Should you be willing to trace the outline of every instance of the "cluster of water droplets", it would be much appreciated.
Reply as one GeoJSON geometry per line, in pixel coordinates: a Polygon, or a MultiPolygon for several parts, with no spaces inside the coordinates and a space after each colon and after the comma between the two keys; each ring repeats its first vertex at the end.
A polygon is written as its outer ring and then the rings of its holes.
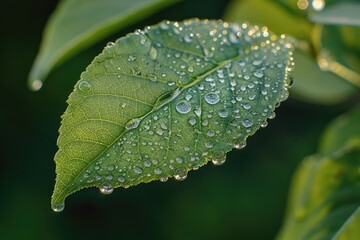
{"type": "Polygon", "coordinates": [[[116,111],[123,115],[131,113],[136,115],[136,111],[142,107],[148,110],[123,122],[124,129],[121,135],[77,180],[80,186],[98,186],[102,193],[109,194],[118,186],[126,187],[158,179],[165,182],[169,177],[184,181],[189,170],[198,168],[210,160],[216,165],[222,165],[226,159],[226,153],[233,148],[240,149],[246,147],[246,138],[254,133],[258,128],[267,126],[267,120],[274,117],[273,111],[277,105],[288,97],[288,86],[289,72],[293,69],[292,56],[293,42],[284,36],[277,37],[268,31],[266,27],[253,26],[246,23],[238,25],[224,22],[194,19],[182,22],[163,21],[158,26],[148,27],[118,41],[125,43],[132,43],[138,46],[136,53],[122,52],[129,50],[116,46],[120,43],[109,43],[102,54],[96,60],[98,65],[90,69],[92,74],[84,72],[82,79],[76,86],[82,94],[91,94],[95,91],[90,76],[95,76],[109,84],[103,90],[108,95],[123,94],[124,100],[117,105],[116,111]],[[150,90],[156,104],[149,108],[150,103],[142,103],[126,99],[128,92],[116,87],[116,81],[121,87],[124,80],[138,90],[133,93],[141,100],[143,90],[150,90]]]}

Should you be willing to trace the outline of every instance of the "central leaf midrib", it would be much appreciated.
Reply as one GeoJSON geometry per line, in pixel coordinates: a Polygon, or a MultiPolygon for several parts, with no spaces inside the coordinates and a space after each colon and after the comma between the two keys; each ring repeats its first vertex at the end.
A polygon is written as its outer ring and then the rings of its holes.
{"type": "MultiPolygon", "coordinates": [[[[128,121],[132,121],[135,119],[140,119],[140,120],[139,124],[145,117],[158,110],[158,109],[171,102],[175,99],[185,90],[197,84],[202,81],[205,77],[211,74],[217,70],[223,67],[230,62],[232,62],[242,58],[244,56],[240,55],[236,55],[236,56],[230,58],[219,63],[215,67],[211,69],[199,76],[195,78],[192,79],[195,80],[186,85],[185,86],[174,89],[174,93],[177,89],[181,89],[179,90],[179,94],[175,97],[163,102],[163,103],[157,106],[153,105],[153,109],[152,109],[147,113],[140,117],[136,118],[134,118],[128,121]]],[[[120,133],[118,137],[114,139],[114,141],[110,143],[108,147],[107,147],[92,160],[89,163],[86,167],[75,176],[60,193],[56,199],[60,199],[62,200],[64,195],[71,185],[71,181],[72,182],[80,176],[88,167],[108,150],[115,143],[125,134],[132,129],[126,130],[126,129],[121,133],[120,133]]],[[[86,187],[82,187],[77,190],[77,191],[82,189],[86,187]]],[[[154,103],[156,103],[159,99],[158,97],[154,103]]],[[[56,201],[54,200],[54,202],[58,202],[56,201]]],[[[72,193],[67,193],[70,194],[72,193]]]]}

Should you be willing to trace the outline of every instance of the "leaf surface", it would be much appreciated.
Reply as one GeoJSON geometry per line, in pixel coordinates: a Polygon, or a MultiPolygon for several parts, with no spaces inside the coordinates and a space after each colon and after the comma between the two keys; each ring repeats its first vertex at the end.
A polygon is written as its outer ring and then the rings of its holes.
{"type": "Polygon", "coordinates": [[[176,2],[176,0],[102,0],[62,0],[50,18],[46,26],[39,52],[29,75],[29,85],[32,90],[39,90],[48,74],[53,68],[73,55],[102,38],[112,33],[117,30],[143,18],[158,10],[176,2]]]}
{"type": "Polygon", "coordinates": [[[180,180],[185,179],[189,170],[199,168],[210,160],[217,165],[224,163],[228,151],[235,147],[240,148],[244,147],[248,136],[253,134],[261,126],[266,126],[266,120],[275,116],[273,112],[278,103],[286,99],[288,95],[287,82],[288,71],[292,69],[292,40],[285,37],[277,37],[266,29],[244,23],[240,25],[225,22],[193,19],[182,22],[171,22],[165,21],[128,35],[107,46],[94,60],[82,74],[68,100],[69,105],[63,117],[58,143],[59,149],[55,156],[57,177],[51,205],[56,210],[62,210],[66,196],[85,187],[99,187],[102,193],[111,193],[115,187],[128,187],[144,182],[159,180],[165,181],[170,177],[180,180]]]}

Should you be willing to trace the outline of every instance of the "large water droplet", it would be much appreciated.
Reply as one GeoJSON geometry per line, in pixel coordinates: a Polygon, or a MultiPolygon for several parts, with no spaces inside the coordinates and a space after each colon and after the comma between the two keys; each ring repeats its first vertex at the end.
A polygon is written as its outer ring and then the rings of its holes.
{"type": "Polygon", "coordinates": [[[212,158],[212,160],[211,160],[214,165],[221,165],[225,163],[226,159],[226,155],[224,151],[220,150],[219,150],[215,152],[214,151],[212,158]]]}
{"type": "Polygon", "coordinates": [[[65,206],[64,202],[60,202],[62,203],[55,203],[52,207],[53,211],[58,212],[59,212],[63,211],[65,206]]]}
{"type": "Polygon", "coordinates": [[[244,119],[243,121],[242,119],[242,125],[247,128],[252,126],[253,124],[252,120],[248,119],[244,119]]]}
{"type": "Polygon", "coordinates": [[[179,168],[175,170],[174,173],[174,178],[179,181],[182,181],[186,179],[187,177],[187,172],[185,168],[179,168]]]}
{"type": "Polygon", "coordinates": [[[241,149],[245,148],[246,145],[246,141],[241,141],[239,142],[234,145],[234,148],[239,149],[241,149]]]}
{"type": "Polygon", "coordinates": [[[114,189],[111,184],[107,183],[103,183],[100,187],[100,189],[99,187],[101,193],[104,194],[110,194],[112,193],[114,189]]]}
{"type": "Polygon", "coordinates": [[[79,90],[85,92],[86,92],[90,91],[91,88],[91,84],[87,81],[81,81],[78,86],[79,90]]]}
{"type": "Polygon", "coordinates": [[[134,168],[134,172],[137,174],[140,174],[144,171],[139,167],[135,166],[134,168]]]}
{"type": "Polygon", "coordinates": [[[213,105],[218,103],[220,100],[220,98],[218,94],[213,92],[206,94],[205,97],[205,101],[209,104],[213,105]]]}
{"type": "Polygon", "coordinates": [[[228,111],[224,108],[220,110],[218,114],[219,114],[220,117],[225,118],[228,116],[228,111]]]}
{"type": "Polygon", "coordinates": [[[180,102],[176,104],[176,108],[177,112],[179,112],[181,114],[185,114],[190,112],[191,110],[191,103],[188,101],[180,101],[180,102]]]}
{"type": "Polygon", "coordinates": [[[31,85],[31,89],[34,91],[36,91],[40,90],[43,84],[42,81],[41,82],[38,78],[37,80],[33,81],[31,85]]]}
{"type": "Polygon", "coordinates": [[[129,130],[129,129],[133,129],[137,127],[138,127],[139,123],[140,123],[140,119],[134,119],[130,120],[126,125],[125,128],[129,130]]]}

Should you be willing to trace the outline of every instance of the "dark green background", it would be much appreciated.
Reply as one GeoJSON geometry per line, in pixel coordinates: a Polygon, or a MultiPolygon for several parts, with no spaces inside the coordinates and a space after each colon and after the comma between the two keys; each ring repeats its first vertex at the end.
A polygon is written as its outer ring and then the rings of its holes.
{"type": "Polygon", "coordinates": [[[0,125],[0,239],[176,239],[273,239],[281,225],[284,214],[291,177],[302,158],[316,151],[318,140],[327,123],[334,117],[347,110],[350,105],[345,104],[329,107],[309,105],[290,99],[277,110],[277,117],[269,122],[269,126],[250,138],[246,148],[240,151],[234,150],[229,154],[226,163],[219,168],[210,164],[190,173],[185,181],[179,182],[172,179],[165,183],[157,182],[141,185],[128,189],[117,189],[109,196],[101,195],[97,189],[83,190],[67,198],[65,210],[61,213],[54,213],[49,206],[55,177],[55,166],[53,157],[57,149],[56,142],[61,116],[66,107],[66,100],[81,72],[102,49],[108,40],[114,40],[135,29],[156,23],[163,19],[180,20],[191,17],[210,18],[221,18],[228,1],[217,0],[207,1],[187,1],[162,11],[155,16],[121,31],[73,58],[52,72],[42,90],[35,93],[28,90],[26,82],[28,73],[39,46],[43,28],[48,17],[55,7],[58,1],[35,0],[29,1],[11,0],[2,0],[0,4],[1,32],[0,125]]]}

